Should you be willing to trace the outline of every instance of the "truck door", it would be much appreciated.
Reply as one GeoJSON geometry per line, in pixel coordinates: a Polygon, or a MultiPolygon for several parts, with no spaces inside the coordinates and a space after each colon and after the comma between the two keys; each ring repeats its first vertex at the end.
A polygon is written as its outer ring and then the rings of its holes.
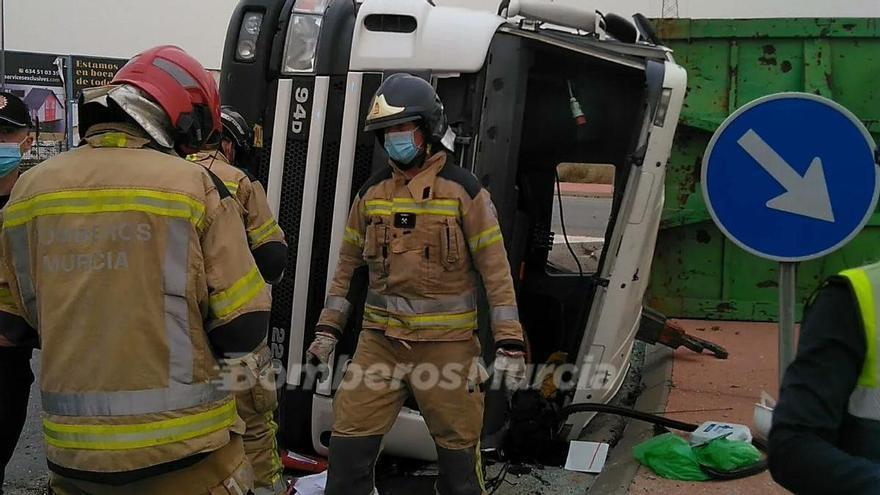
{"type": "MultiPolygon", "coordinates": [[[[517,286],[520,314],[527,336],[531,361],[538,367],[550,360],[561,360],[573,369],[573,376],[562,383],[564,403],[609,402],[624,382],[640,315],[663,205],[665,169],[684,94],[686,75],[662,48],[608,42],[551,30],[527,30],[506,25],[497,33],[488,53],[479,127],[473,147],[473,170],[490,191],[498,209],[517,286]]],[[[567,421],[567,435],[575,439],[592,415],[575,415],[567,421]]],[[[487,429],[492,423],[492,411],[487,411],[487,429]]]]}
{"type": "MultiPolygon", "coordinates": [[[[629,358],[639,324],[664,203],[666,167],[686,89],[686,71],[671,61],[649,60],[646,65],[647,111],[638,151],[631,163],[631,185],[625,192],[620,213],[615,220],[614,233],[605,249],[605,258],[592,306],[578,354],[582,369],[572,403],[608,402],[618,390],[629,367],[629,358]]],[[[576,439],[593,414],[578,414],[568,418],[566,424],[568,439],[576,439]]]]}

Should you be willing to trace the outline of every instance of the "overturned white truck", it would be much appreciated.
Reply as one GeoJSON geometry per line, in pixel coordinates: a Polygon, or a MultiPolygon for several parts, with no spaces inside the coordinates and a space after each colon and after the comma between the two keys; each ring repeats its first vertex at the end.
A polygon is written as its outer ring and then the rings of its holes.
{"type": "MultiPolygon", "coordinates": [[[[532,364],[561,357],[578,372],[571,380],[578,384],[560,395],[565,404],[610,401],[623,383],[638,327],[664,199],[665,169],[685,92],[687,74],[658,42],[642,16],[634,24],[620,17],[547,0],[505,0],[494,12],[439,6],[428,0],[241,0],[231,20],[223,63],[221,91],[224,104],[234,105],[255,127],[257,137],[249,168],[267,187],[269,199],[292,248],[285,279],[273,288],[271,343],[276,359],[286,370],[279,417],[281,443],[289,448],[311,447],[326,455],[332,423],[332,396],[344,363],[337,363],[334,379],[315,384],[301,369],[335,264],[351,199],[373,171],[384,165],[385,157],[371,133],[361,132],[371,96],[385,76],[397,72],[409,72],[432,82],[442,98],[455,135],[456,162],[474,173],[490,191],[496,204],[513,273],[532,364]],[[613,194],[605,201],[561,197],[560,165],[571,169],[576,163],[613,166],[613,194]],[[576,224],[601,211],[598,232],[581,236],[576,224]],[[582,242],[592,243],[594,263],[584,263],[582,242]]],[[[408,402],[385,442],[386,453],[429,460],[437,456],[416,402],[408,402]]],[[[487,397],[484,437],[492,437],[504,422],[504,407],[487,397]]],[[[362,316],[355,311],[336,356],[352,356],[362,316]]],[[[581,413],[568,417],[562,435],[575,439],[593,415],[581,413]]],[[[350,296],[354,308],[362,307],[366,289],[364,276],[350,296]]],[[[488,339],[488,317],[481,311],[481,337],[488,339]]]]}

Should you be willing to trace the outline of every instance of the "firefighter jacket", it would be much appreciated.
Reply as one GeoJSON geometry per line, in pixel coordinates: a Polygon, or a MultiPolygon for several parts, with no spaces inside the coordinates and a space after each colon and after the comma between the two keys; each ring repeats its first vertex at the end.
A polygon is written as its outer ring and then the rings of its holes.
{"type": "Polygon", "coordinates": [[[221,151],[212,151],[190,155],[187,159],[200,164],[219,177],[232,195],[236,197],[242,208],[242,215],[250,246],[256,262],[265,280],[270,283],[275,283],[281,279],[287,262],[287,248],[284,235],[269,207],[266,193],[261,184],[242,170],[230,164],[221,151]]]}
{"type": "Polygon", "coordinates": [[[497,344],[521,344],[523,339],[509,265],[496,213],[489,194],[471,173],[447,161],[446,152],[430,155],[420,174],[408,181],[396,167],[389,167],[370,178],[357,195],[351,208],[337,267],[319,323],[343,331],[352,307],[346,298],[353,272],[363,264],[369,268],[369,285],[362,327],[384,331],[388,337],[413,341],[455,341],[471,339],[477,326],[477,300],[479,276],[485,287],[490,307],[493,333],[497,344]]]}
{"type": "Polygon", "coordinates": [[[244,431],[231,394],[216,387],[219,376],[216,353],[249,352],[267,337],[269,293],[248,249],[238,206],[216,177],[194,164],[154,149],[143,131],[123,124],[93,125],[82,147],[50,159],[19,178],[5,211],[0,241],[3,262],[0,286],[0,331],[12,342],[36,331],[42,345],[41,395],[44,412],[43,427],[50,468],[67,476],[70,470],[104,474],[130,472],[177,461],[226,446],[232,434],[244,431]]]}

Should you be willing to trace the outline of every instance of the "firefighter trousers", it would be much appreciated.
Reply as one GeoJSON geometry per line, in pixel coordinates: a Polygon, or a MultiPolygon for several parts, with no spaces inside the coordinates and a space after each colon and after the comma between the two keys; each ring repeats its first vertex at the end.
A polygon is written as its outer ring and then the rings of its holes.
{"type": "Polygon", "coordinates": [[[245,456],[242,440],[240,436],[232,433],[230,442],[225,446],[213,452],[203,459],[191,466],[160,475],[140,480],[134,483],[116,486],[83,481],[65,477],[51,472],[49,484],[50,488],[49,493],[55,495],[146,495],[167,494],[190,495],[245,495],[253,492],[253,473],[245,456]]]}
{"type": "Polygon", "coordinates": [[[479,495],[485,493],[478,445],[482,427],[483,407],[482,385],[488,376],[480,361],[480,344],[476,337],[464,341],[444,342],[423,342],[403,341],[387,338],[382,331],[364,330],[360,335],[355,355],[344,376],[334,400],[334,426],[330,446],[330,462],[326,495],[368,495],[373,491],[375,461],[379,453],[382,436],[391,429],[406,399],[412,393],[437,447],[439,470],[437,492],[441,495],[479,495]]]}
{"type": "Polygon", "coordinates": [[[277,425],[274,420],[274,414],[278,404],[275,374],[272,364],[272,354],[265,342],[259,349],[242,358],[228,361],[233,375],[239,376],[243,387],[236,388],[235,395],[238,414],[247,426],[243,437],[244,449],[254,471],[256,491],[256,495],[283,495],[287,491],[281,475],[283,470],[279,456],[276,440],[277,425]]]}

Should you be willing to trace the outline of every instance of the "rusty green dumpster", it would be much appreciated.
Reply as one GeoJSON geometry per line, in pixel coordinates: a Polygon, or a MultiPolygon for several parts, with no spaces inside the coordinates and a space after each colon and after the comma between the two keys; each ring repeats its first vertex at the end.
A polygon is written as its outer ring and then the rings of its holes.
{"type": "MultiPolygon", "coordinates": [[[[648,305],[671,317],[769,321],[777,319],[777,263],[756,258],[725,239],[710,219],[701,192],[700,173],[703,154],[712,134],[728,115],[746,103],[764,95],[790,91],[808,92],[831,98],[858,115],[877,141],[880,136],[880,19],[777,19],[719,20],[674,19],[657,21],[658,35],[673,50],[677,62],[688,69],[689,87],[666,178],[666,201],[647,298],[648,305]]],[[[816,289],[822,279],[845,268],[880,260],[880,213],[875,213],[863,231],[844,248],[823,258],[799,265],[797,294],[802,302],[816,289]]]]}

